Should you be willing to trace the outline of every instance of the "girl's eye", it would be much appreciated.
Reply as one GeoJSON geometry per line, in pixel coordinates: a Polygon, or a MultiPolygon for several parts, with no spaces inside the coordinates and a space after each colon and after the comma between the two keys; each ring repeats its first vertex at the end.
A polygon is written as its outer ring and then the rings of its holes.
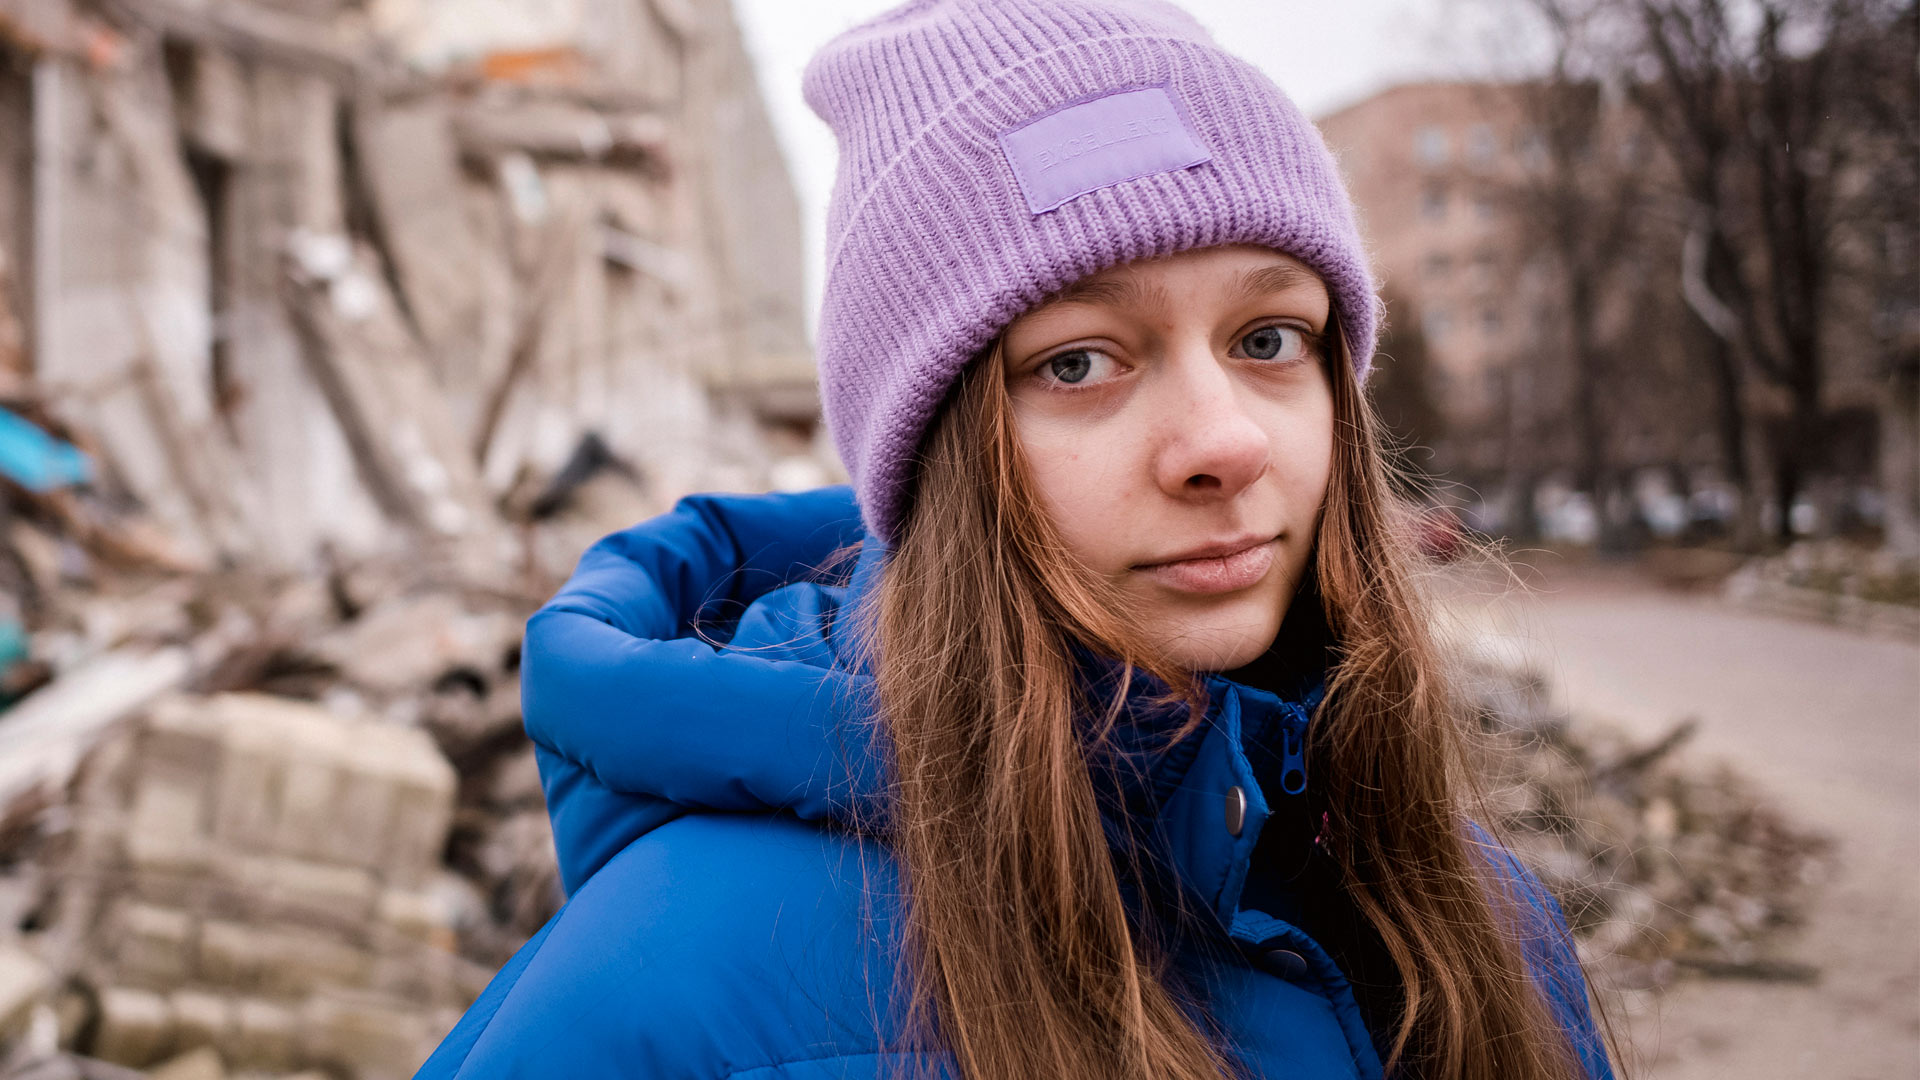
{"type": "Polygon", "coordinates": [[[1241,338],[1242,349],[1249,358],[1266,361],[1275,360],[1291,360],[1304,355],[1307,348],[1307,334],[1298,328],[1284,325],[1260,327],[1241,338]]]}
{"type": "Polygon", "coordinates": [[[1041,364],[1039,372],[1046,381],[1066,385],[1077,385],[1093,381],[1110,372],[1115,365],[1112,359],[1097,351],[1088,349],[1076,349],[1056,355],[1041,364]]]}

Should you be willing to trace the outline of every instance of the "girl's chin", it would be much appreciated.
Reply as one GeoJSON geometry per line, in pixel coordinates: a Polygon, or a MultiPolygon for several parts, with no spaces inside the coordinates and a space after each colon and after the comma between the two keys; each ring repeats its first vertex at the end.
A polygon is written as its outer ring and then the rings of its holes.
{"type": "Polygon", "coordinates": [[[1153,618],[1150,614],[1146,631],[1150,642],[1164,659],[1187,671],[1226,671],[1252,662],[1265,652],[1277,636],[1290,595],[1274,596],[1275,590],[1263,588],[1228,597],[1185,598],[1153,618]]]}
{"type": "Polygon", "coordinates": [[[1278,631],[1278,620],[1270,617],[1245,624],[1184,625],[1154,636],[1161,655],[1180,669],[1205,672],[1226,671],[1243,666],[1259,658],[1272,643],[1278,631]]]}

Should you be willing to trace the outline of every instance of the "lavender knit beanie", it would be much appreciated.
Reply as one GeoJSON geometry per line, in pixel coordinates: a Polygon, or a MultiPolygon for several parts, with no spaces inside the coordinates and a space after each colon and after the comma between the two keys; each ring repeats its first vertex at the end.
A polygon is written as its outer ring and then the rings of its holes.
{"type": "Polygon", "coordinates": [[[1377,303],[1350,202],[1320,134],[1265,75],[1222,50],[1191,17],[1159,0],[913,0],[835,38],[813,58],[802,81],[807,102],[836,133],[840,157],[827,223],[824,302],[817,332],[824,416],[857,491],[869,531],[890,543],[905,515],[918,444],[961,370],[1012,320],[1074,280],[1135,259],[1231,243],[1261,244],[1290,254],[1316,270],[1328,285],[1358,376],[1364,379],[1375,345],[1377,303]]]}

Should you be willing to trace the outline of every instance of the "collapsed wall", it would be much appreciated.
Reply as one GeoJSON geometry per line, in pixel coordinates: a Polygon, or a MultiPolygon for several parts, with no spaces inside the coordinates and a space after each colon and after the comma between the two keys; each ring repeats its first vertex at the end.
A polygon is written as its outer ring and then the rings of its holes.
{"type": "Polygon", "coordinates": [[[518,626],[592,541],[696,490],[810,486],[836,476],[818,441],[796,200],[727,0],[0,0],[0,466],[0,1076],[207,1075],[319,1069],[334,1077],[408,1076],[502,960],[561,903],[538,777],[518,711],[518,626]]]}
{"type": "Polygon", "coordinates": [[[318,1066],[396,1077],[410,1074],[491,972],[456,955],[454,933],[464,889],[448,881],[441,859],[454,809],[456,777],[427,734],[376,721],[349,721],[311,704],[257,694],[167,697],[138,725],[95,754],[72,807],[78,818],[72,849],[54,859],[63,886],[54,899],[52,956],[66,956],[93,998],[89,1051],[110,1061],[147,1066],[178,1050],[211,1046],[234,1068],[273,1069],[318,1066]]]}
{"type": "Polygon", "coordinates": [[[428,542],[454,546],[480,565],[498,557],[500,499],[553,480],[589,435],[632,469],[651,505],[698,488],[764,486],[777,459],[811,460],[812,374],[802,306],[798,208],[727,3],[605,0],[578,6],[334,0],[306,4],[8,0],[0,6],[0,39],[16,58],[9,97],[29,122],[0,179],[0,247],[15,286],[0,296],[30,345],[13,358],[12,388],[82,434],[108,476],[165,528],[180,558],[203,566],[227,557],[300,568],[323,543],[355,555],[428,542]]]}

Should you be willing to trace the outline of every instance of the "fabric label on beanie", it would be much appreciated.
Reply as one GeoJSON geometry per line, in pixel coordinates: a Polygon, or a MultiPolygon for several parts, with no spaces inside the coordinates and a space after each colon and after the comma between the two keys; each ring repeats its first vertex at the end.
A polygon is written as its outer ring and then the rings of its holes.
{"type": "Polygon", "coordinates": [[[1111,93],[1056,109],[998,136],[1032,213],[1045,213],[1081,195],[1128,180],[1194,166],[1209,161],[1211,157],[1163,86],[1111,93]]]}

